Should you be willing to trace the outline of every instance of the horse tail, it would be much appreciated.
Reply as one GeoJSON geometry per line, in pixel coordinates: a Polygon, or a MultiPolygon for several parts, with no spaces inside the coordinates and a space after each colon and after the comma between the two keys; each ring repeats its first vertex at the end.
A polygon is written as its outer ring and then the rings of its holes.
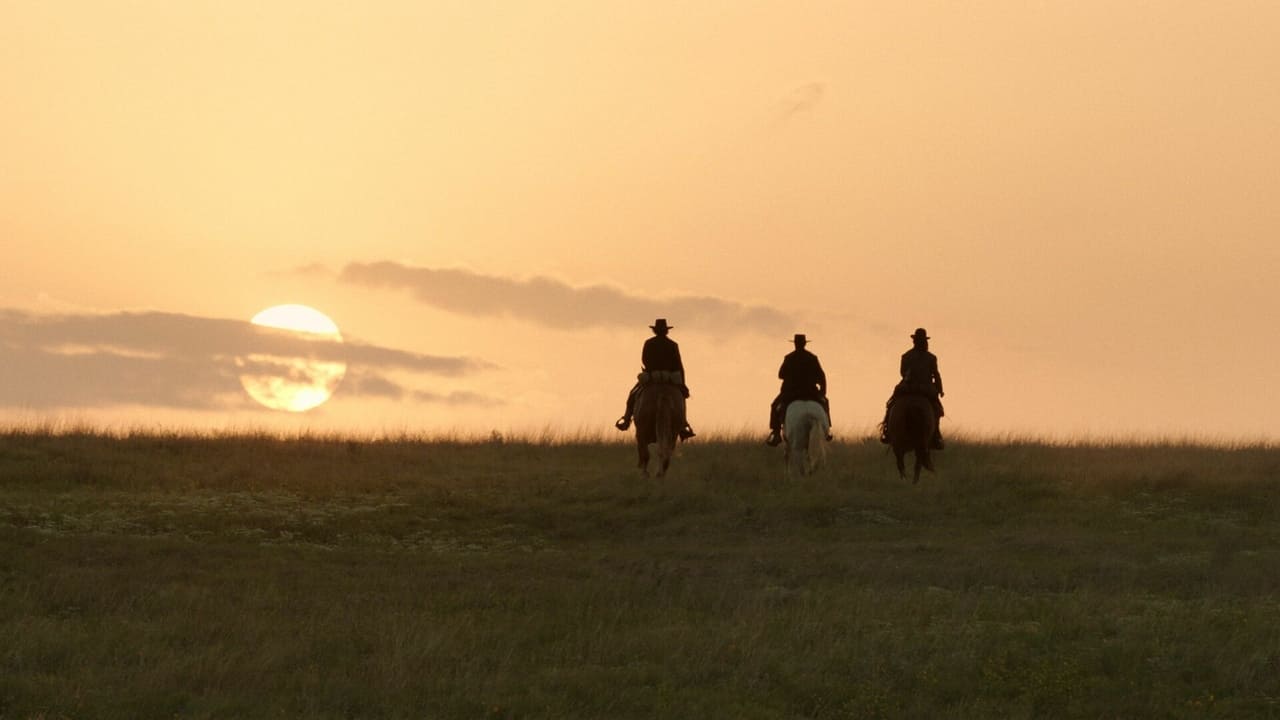
{"type": "Polygon", "coordinates": [[[787,444],[788,473],[808,474],[824,463],[825,453],[824,444],[828,430],[825,412],[817,401],[803,401],[798,404],[793,402],[788,409],[788,415],[784,424],[787,444]]]}
{"type": "Polygon", "coordinates": [[[901,427],[904,435],[902,439],[906,445],[914,450],[919,454],[923,451],[927,451],[932,430],[929,420],[927,407],[921,404],[913,404],[908,407],[904,407],[903,420],[901,427]]]}
{"type": "Polygon", "coordinates": [[[810,463],[813,468],[825,464],[825,443],[830,430],[830,424],[826,417],[826,413],[823,411],[814,416],[810,431],[809,446],[810,463]]]}
{"type": "Polygon", "coordinates": [[[657,398],[655,422],[656,440],[660,446],[674,446],[674,439],[679,430],[680,410],[676,394],[669,392],[661,392],[657,398]]]}
{"type": "Polygon", "coordinates": [[[909,435],[912,439],[916,455],[922,467],[934,472],[930,451],[930,447],[936,421],[933,417],[933,411],[930,405],[921,403],[909,415],[908,422],[910,426],[909,435]]]}
{"type": "Polygon", "coordinates": [[[809,448],[811,438],[815,430],[816,421],[815,417],[805,412],[799,419],[800,420],[795,439],[797,447],[805,449],[809,448]]]}
{"type": "Polygon", "coordinates": [[[658,441],[665,437],[671,426],[671,415],[668,401],[664,396],[658,399],[655,417],[655,431],[658,441]]]}

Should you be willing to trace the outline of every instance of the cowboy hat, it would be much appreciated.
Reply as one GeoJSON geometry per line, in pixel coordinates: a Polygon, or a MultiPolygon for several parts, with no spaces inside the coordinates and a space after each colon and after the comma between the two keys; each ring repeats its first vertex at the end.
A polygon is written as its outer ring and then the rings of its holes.
{"type": "Polygon", "coordinates": [[[653,325],[650,326],[651,330],[657,331],[664,330],[669,330],[674,328],[674,326],[668,326],[666,318],[658,318],[653,325]]]}
{"type": "Polygon", "coordinates": [[[797,345],[803,345],[807,343],[806,335],[802,333],[797,333],[794,335],[793,342],[797,345]]]}
{"type": "Polygon", "coordinates": [[[931,339],[924,328],[917,328],[914,333],[911,337],[911,339],[916,340],[926,340],[931,339]]]}

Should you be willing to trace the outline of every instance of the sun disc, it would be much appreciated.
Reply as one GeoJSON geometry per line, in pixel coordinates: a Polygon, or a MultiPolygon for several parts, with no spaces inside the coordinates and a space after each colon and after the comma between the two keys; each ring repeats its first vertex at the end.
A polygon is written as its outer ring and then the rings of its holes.
{"type": "MultiPolygon", "coordinates": [[[[299,356],[285,356],[261,353],[249,353],[235,360],[241,371],[239,379],[246,392],[265,407],[293,412],[303,412],[319,406],[330,398],[345,374],[346,363],[338,360],[299,356]]],[[[341,343],[342,337],[335,322],[319,311],[305,305],[287,304],[264,309],[250,320],[253,325],[295,333],[310,341],[341,343]]]]}
{"type": "Polygon", "coordinates": [[[319,311],[305,305],[293,304],[284,304],[265,309],[254,316],[250,322],[260,326],[314,334],[340,337],[339,329],[334,321],[319,311]]]}

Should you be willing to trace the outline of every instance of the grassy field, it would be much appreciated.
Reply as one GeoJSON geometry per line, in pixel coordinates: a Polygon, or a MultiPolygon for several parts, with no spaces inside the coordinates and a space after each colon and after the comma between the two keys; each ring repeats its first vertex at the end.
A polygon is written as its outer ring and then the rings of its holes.
{"type": "Polygon", "coordinates": [[[1280,447],[1098,446],[955,442],[917,487],[897,480],[891,457],[875,443],[837,443],[823,475],[794,483],[783,482],[781,453],[753,441],[698,441],[685,447],[665,481],[637,477],[631,446],[599,441],[477,442],[322,438],[134,436],[0,432],[0,718],[711,718],[1280,717],[1280,447]]]}

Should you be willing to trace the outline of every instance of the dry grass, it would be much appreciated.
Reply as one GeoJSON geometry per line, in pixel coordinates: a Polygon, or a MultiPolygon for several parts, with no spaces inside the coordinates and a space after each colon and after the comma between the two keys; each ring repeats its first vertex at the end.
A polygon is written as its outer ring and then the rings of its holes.
{"type": "Polygon", "coordinates": [[[98,433],[38,427],[0,435],[0,718],[187,717],[819,717],[1266,717],[1280,714],[1280,450],[1265,445],[1210,447],[1187,443],[1108,444],[956,441],[918,488],[899,482],[882,447],[860,442],[833,446],[827,473],[799,483],[784,483],[781,453],[744,438],[704,439],[685,447],[663,483],[637,477],[631,447],[599,434],[441,438],[98,433]]]}

